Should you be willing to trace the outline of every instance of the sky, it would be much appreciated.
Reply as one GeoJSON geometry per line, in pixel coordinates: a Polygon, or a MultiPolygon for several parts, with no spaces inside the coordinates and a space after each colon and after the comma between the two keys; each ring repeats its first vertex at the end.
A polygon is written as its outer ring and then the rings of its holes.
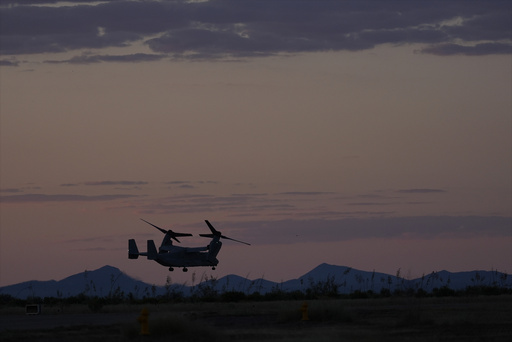
{"type": "Polygon", "coordinates": [[[310,1],[293,0],[127,1],[0,1],[0,286],[32,280],[59,280],[74,274],[110,265],[149,284],[164,285],[170,275],[171,282],[192,284],[204,276],[220,277],[229,274],[278,281],[297,278],[322,263],[401,275],[411,279],[436,271],[498,270],[512,274],[512,4],[508,1],[310,1]],[[158,244],[164,236],[139,218],[164,228],[195,235],[181,238],[181,246],[206,246],[209,241],[197,235],[209,232],[205,219],[229,237],[251,243],[251,247],[224,239],[217,269],[199,268],[172,271],[144,258],[128,260],[127,239],[134,238],[143,251],[149,238],[158,244]]]}

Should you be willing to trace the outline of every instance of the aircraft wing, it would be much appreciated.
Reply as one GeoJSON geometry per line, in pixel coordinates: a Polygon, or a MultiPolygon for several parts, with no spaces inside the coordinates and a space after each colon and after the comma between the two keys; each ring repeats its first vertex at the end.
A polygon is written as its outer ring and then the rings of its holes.
{"type": "MultiPolygon", "coordinates": [[[[194,253],[199,252],[208,251],[208,247],[184,247],[178,246],[171,245],[167,246],[161,246],[159,249],[162,251],[166,251],[172,253],[194,253]]],[[[142,252],[138,254],[142,255],[142,252]]]]}

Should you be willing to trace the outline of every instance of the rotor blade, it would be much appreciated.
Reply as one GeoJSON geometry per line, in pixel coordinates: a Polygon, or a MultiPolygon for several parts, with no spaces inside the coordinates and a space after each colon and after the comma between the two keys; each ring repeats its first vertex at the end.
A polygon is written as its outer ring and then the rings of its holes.
{"type": "Polygon", "coordinates": [[[244,244],[249,245],[251,244],[242,241],[227,237],[228,236],[221,235],[221,239],[222,238],[230,240],[244,244]]]}
{"type": "Polygon", "coordinates": [[[218,235],[221,233],[219,232],[218,232],[208,220],[205,220],[206,223],[214,235],[218,235]]]}
{"type": "MultiPolygon", "coordinates": [[[[231,238],[228,237],[224,235],[220,235],[221,238],[230,240],[241,243],[248,245],[250,245],[251,244],[242,241],[231,238]]],[[[199,234],[199,236],[204,237],[213,238],[217,235],[211,234],[199,234]]]]}
{"type": "Polygon", "coordinates": [[[179,243],[181,243],[182,242],[178,240],[177,237],[188,236],[192,236],[192,234],[188,233],[176,233],[171,230],[169,230],[168,229],[167,234],[169,234],[170,238],[173,239],[179,243]]]}
{"type": "Polygon", "coordinates": [[[177,242],[181,242],[175,237],[193,236],[192,234],[188,233],[176,233],[169,229],[170,230],[166,230],[159,227],[143,219],[141,219],[141,220],[150,225],[161,231],[161,232],[165,234],[169,234],[171,238],[177,241],[177,242]]]}
{"type": "Polygon", "coordinates": [[[149,222],[144,220],[145,219],[140,218],[142,219],[139,219],[146,223],[154,227],[159,230],[163,233],[166,234],[167,232],[167,231],[149,222]]]}
{"type": "Polygon", "coordinates": [[[193,234],[189,233],[178,233],[171,231],[173,230],[168,230],[175,236],[180,237],[189,236],[193,236],[193,234]]]}
{"type": "Polygon", "coordinates": [[[221,234],[221,232],[217,231],[213,226],[208,220],[205,220],[206,223],[212,232],[212,234],[198,234],[202,237],[208,237],[212,238],[215,236],[220,236],[220,238],[226,239],[241,243],[248,245],[250,245],[251,244],[242,241],[231,238],[228,237],[221,234]]]}
{"type": "Polygon", "coordinates": [[[199,234],[199,236],[204,237],[212,238],[216,235],[212,234],[199,234]]]}

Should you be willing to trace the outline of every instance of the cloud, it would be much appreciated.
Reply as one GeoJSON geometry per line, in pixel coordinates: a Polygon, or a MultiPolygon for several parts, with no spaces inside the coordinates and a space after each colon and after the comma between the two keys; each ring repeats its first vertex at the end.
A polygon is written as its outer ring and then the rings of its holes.
{"type": "Polygon", "coordinates": [[[125,186],[130,185],[145,185],[149,183],[145,181],[92,181],[90,182],[84,182],[84,185],[91,186],[104,186],[121,185],[125,186]]]}
{"type": "Polygon", "coordinates": [[[32,6],[33,1],[8,2],[0,8],[0,54],[7,55],[78,51],[114,47],[131,47],[127,55],[85,54],[61,61],[67,63],[128,62],[154,61],[166,57],[184,59],[242,58],[325,51],[359,51],[385,44],[399,45],[408,44],[422,44],[418,52],[439,55],[467,55],[510,54],[512,45],[510,7],[509,1],[395,1],[327,1],[283,0],[263,1],[257,0],[163,1],[118,1],[105,2],[79,1],[70,6],[32,6]],[[142,43],[154,53],[133,53],[134,43],[142,43]]]}
{"type": "Polygon", "coordinates": [[[25,194],[21,195],[0,196],[0,203],[31,203],[54,202],[85,202],[108,201],[138,197],[139,196],[133,195],[106,195],[88,196],[84,195],[64,194],[47,195],[45,194],[25,194]]]}
{"type": "MultiPolygon", "coordinates": [[[[7,5],[11,6],[16,5],[28,5],[33,4],[42,5],[47,4],[45,5],[55,4],[63,1],[59,0],[2,0],[2,5],[7,6],[7,5]]],[[[91,3],[95,2],[95,0],[68,0],[67,3],[91,3]]],[[[112,1],[117,1],[115,0],[109,0],[112,1]]]]}
{"type": "MultiPolygon", "coordinates": [[[[223,212],[230,216],[248,216],[263,215],[288,214],[298,209],[295,203],[291,201],[266,194],[241,194],[219,195],[191,194],[187,195],[180,195],[165,197],[144,198],[133,202],[133,208],[142,214],[171,214],[186,213],[205,214],[213,212],[223,212]]],[[[115,207],[110,209],[116,209],[115,207]]]]}
{"type": "MultiPolygon", "coordinates": [[[[165,197],[146,197],[132,201],[130,208],[142,214],[156,214],[161,215],[174,214],[186,214],[190,213],[206,215],[215,212],[231,218],[242,217],[255,217],[279,219],[291,217],[303,219],[336,219],[354,217],[382,217],[396,214],[400,208],[411,203],[393,197],[373,196],[371,200],[360,201],[360,196],[350,197],[337,196],[334,192],[285,192],[276,194],[260,193],[238,193],[220,196],[219,195],[199,194],[180,195],[165,197]],[[353,210],[354,206],[364,208],[363,210],[353,210]]],[[[416,207],[421,203],[415,202],[416,207]]],[[[120,209],[113,206],[113,210],[120,209]]]]}
{"type": "MultiPolygon", "coordinates": [[[[237,221],[211,221],[214,227],[228,236],[257,245],[334,242],[349,241],[359,239],[403,239],[405,244],[407,239],[465,239],[483,237],[499,237],[508,238],[512,237],[510,227],[512,223],[512,217],[490,216],[426,216],[392,217],[359,218],[348,217],[339,219],[317,219],[313,218],[273,220],[250,220],[246,216],[237,221]]],[[[113,242],[130,238],[150,239],[155,237],[153,231],[143,229],[140,233],[77,238],[64,241],[65,243],[80,244],[88,244],[100,247],[113,242]]],[[[206,229],[203,221],[182,225],[182,230],[192,234],[196,237],[206,229]]]]}
{"type": "MultiPolygon", "coordinates": [[[[156,214],[160,215],[193,213],[206,215],[213,212],[222,213],[228,217],[271,217],[275,219],[291,217],[300,218],[312,218],[337,219],[351,217],[378,217],[396,215],[403,211],[404,207],[413,205],[417,208],[422,205],[430,206],[435,202],[416,199],[409,199],[405,196],[390,196],[383,194],[367,194],[347,196],[343,196],[334,192],[296,191],[277,193],[236,193],[223,195],[205,194],[183,194],[164,197],[147,196],[130,202],[130,208],[142,214],[156,214]],[[362,209],[354,210],[357,206],[362,209]]],[[[396,191],[389,190],[389,193],[403,192],[407,194],[419,194],[444,193],[444,190],[416,188],[396,191]]],[[[186,181],[171,182],[176,188],[188,189],[193,185],[186,181]]],[[[120,209],[120,207],[112,206],[112,210],[120,209]]]]}
{"type": "Polygon", "coordinates": [[[177,186],[182,189],[194,189],[195,187],[195,186],[188,184],[184,184],[177,186]]]}
{"type": "Polygon", "coordinates": [[[16,67],[19,66],[20,62],[14,59],[2,59],[4,60],[0,60],[0,66],[12,66],[16,67]]]}
{"type": "Polygon", "coordinates": [[[383,202],[353,202],[351,203],[347,203],[347,205],[354,206],[375,206],[392,205],[397,203],[383,202]]]}
{"type": "Polygon", "coordinates": [[[334,194],[334,192],[304,192],[296,191],[294,192],[287,192],[279,193],[279,195],[285,195],[302,196],[313,196],[329,194],[334,194]]]}
{"type": "Polygon", "coordinates": [[[164,183],[164,184],[173,185],[183,185],[188,184],[186,185],[197,184],[219,184],[219,182],[215,181],[186,181],[180,180],[178,181],[169,181],[164,183]]]}
{"type": "Polygon", "coordinates": [[[44,63],[57,64],[61,63],[78,64],[88,64],[104,62],[120,62],[127,63],[155,61],[162,59],[166,57],[166,55],[160,54],[149,54],[141,53],[122,55],[93,55],[88,53],[73,57],[71,59],[58,61],[52,60],[48,60],[44,63]]]}
{"type": "Polygon", "coordinates": [[[254,244],[265,244],[272,243],[279,244],[299,242],[349,241],[355,239],[378,238],[428,239],[449,238],[468,238],[490,236],[511,237],[512,233],[510,229],[512,222],[512,217],[486,216],[416,216],[412,217],[384,217],[362,218],[348,218],[331,220],[319,219],[309,219],[303,220],[291,219],[272,221],[233,222],[221,224],[227,228],[237,229],[237,238],[244,239],[254,244]]]}
{"type": "Polygon", "coordinates": [[[216,181],[169,181],[164,183],[164,184],[169,185],[169,188],[190,189],[196,189],[204,185],[214,185],[220,183],[216,181]]]}
{"type": "Polygon", "coordinates": [[[13,193],[17,193],[22,192],[24,191],[18,188],[6,188],[4,189],[0,189],[0,192],[13,193]]]}
{"type": "Polygon", "coordinates": [[[422,53],[438,55],[438,56],[461,55],[476,56],[494,54],[512,54],[512,45],[504,43],[484,43],[478,44],[471,46],[467,46],[455,44],[448,44],[441,44],[433,45],[423,49],[422,53]]]}
{"type": "MultiPolygon", "coordinates": [[[[492,216],[423,216],[395,217],[385,216],[383,217],[359,218],[349,217],[338,219],[293,218],[280,220],[251,220],[247,217],[242,217],[238,220],[228,221],[211,221],[214,227],[228,236],[257,245],[334,242],[338,242],[365,239],[402,239],[406,245],[408,239],[422,240],[445,239],[466,239],[484,237],[496,237],[511,238],[512,217],[492,216]]],[[[153,231],[142,228],[141,232],[134,234],[108,235],[70,239],[63,242],[75,244],[89,244],[95,247],[110,245],[116,241],[132,238],[149,239],[154,238],[159,239],[153,231]]],[[[191,233],[195,238],[206,229],[203,220],[185,225],[181,225],[180,231],[191,233]]]]}
{"type": "Polygon", "coordinates": [[[405,189],[399,190],[396,192],[401,193],[423,193],[421,194],[430,193],[445,193],[446,191],[441,189],[437,189],[419,188],[415,188],[413,189],[405,189]]]}

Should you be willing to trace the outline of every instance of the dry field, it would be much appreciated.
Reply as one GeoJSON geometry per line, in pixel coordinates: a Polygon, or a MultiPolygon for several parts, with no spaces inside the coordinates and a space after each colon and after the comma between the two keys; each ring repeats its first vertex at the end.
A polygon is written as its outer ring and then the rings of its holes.
{"type": "Polygon", "coordinates": [[[117,305],[104,307],[101,313],[89,313],[87,307],[43,308],[43,312],[36,316],[26,316],[22,309],[0,308],[0,340],[4,342],[11,341],[217,341],[316,341],[474,341],[512,341],[512,296],[483,296],[479,297],[410,298],[307,300],[309,321],[303,321],[301,311],[302,301],[253,302],[227,303],[193,303],[150,305],[145,306],[149,311],[149,336],[139,336],[140,327],[137,321],[142,306],[117,305]]]}

